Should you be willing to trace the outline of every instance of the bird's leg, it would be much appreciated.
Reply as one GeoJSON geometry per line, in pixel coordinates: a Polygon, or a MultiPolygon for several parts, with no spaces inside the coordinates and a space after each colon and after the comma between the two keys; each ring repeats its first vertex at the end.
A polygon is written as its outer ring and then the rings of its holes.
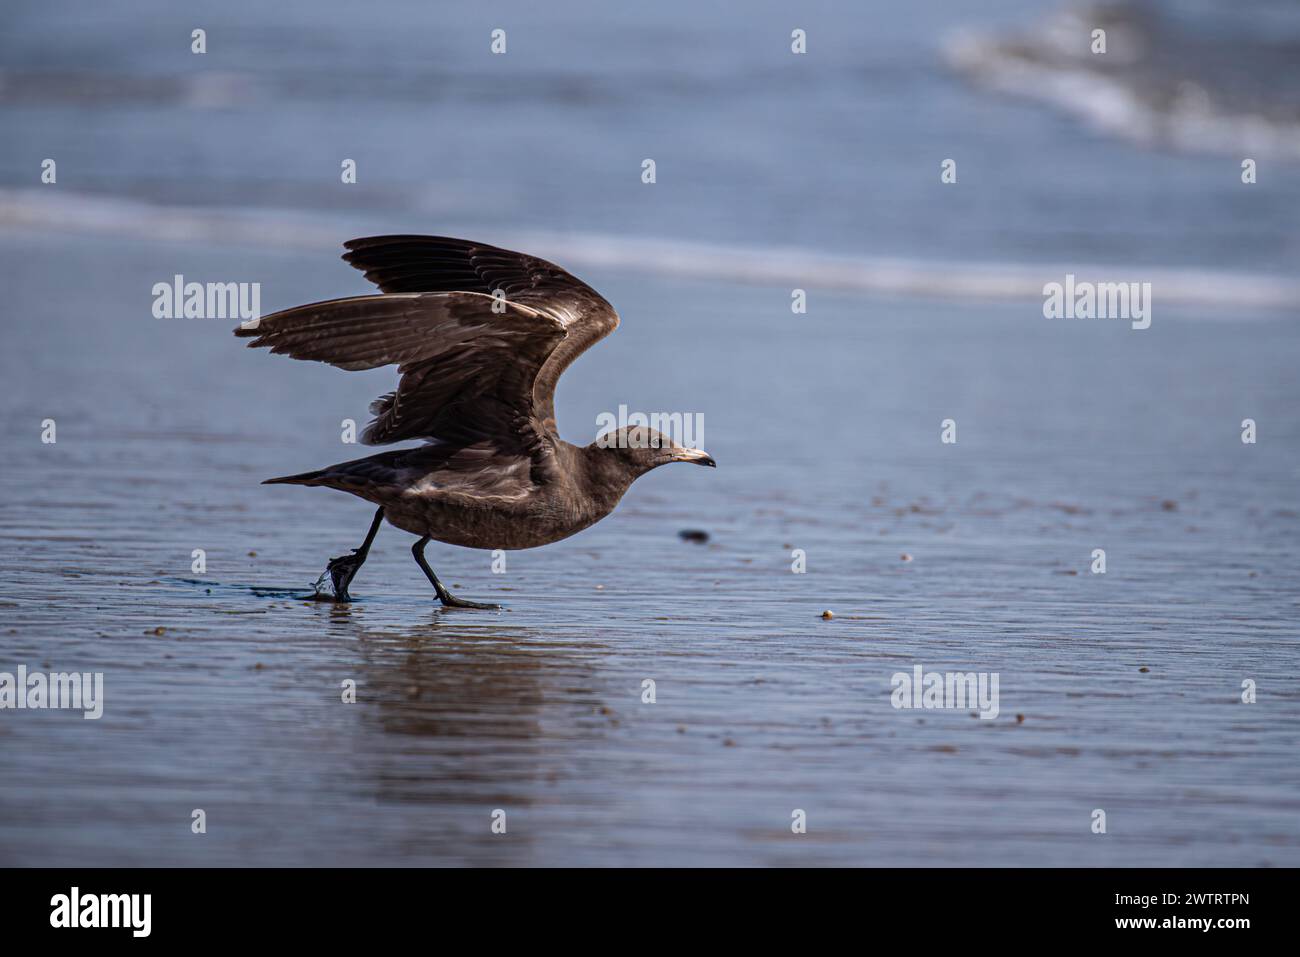
{"type": "Polygon", "coordinates": [[[368,556],[369,549],[376,536],[384,517],[384,511],[381,506],[377,511],[366,537],[361,546],[353,550],[352,554],[330,559],[325,572],[317,582],[318,587],[326,575],[330,576],[336,602],[351,602],[348,586],[368,556]]]}
{"type": "Polygon", "coordinates": [[[499,609],[499,605],[460,599],[451,594],[440,581],[428,564],[424,556],[424,548],[430,538],[426,536],[418,540],[412,547],[412,552],[416,561],[434,587],[439,599],[444,606],[453,607],[494,610],[499,609]]]}

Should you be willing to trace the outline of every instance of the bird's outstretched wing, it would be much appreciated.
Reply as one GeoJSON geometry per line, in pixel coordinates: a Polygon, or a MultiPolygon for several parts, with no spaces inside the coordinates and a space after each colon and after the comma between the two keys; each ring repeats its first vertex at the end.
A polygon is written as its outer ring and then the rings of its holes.
{"type": "Polygon", "coordinates": [[[396,364],[401,375],[398,389],[372,403],[373,420],[362,435],[366,444],[383,444],[419,437],[464,446],[484,444],[508,453],[524,453],[534,460],[548,452],[555,431],[553,397],[557,378],[578,354],[618,326],[617,314],[601,296],[559,267],[522,254],[447,237],[391,236],[348,241],[345,260],[360,269],[386,293],[311,304],[276,313],[235,329],[236,334],[294,358],[318,360],[352,371],[396,364]]]}
{"type": "Polygon", "coordinates": [[[385,444],[411,438],[424,438],[459,445],[472,445],[489,439],[493,447],[510,452],[528,451],[545,440],[534,415],[532,392],[536,376],[565,333],[558,321],[520,304],[497,305],[501,312],[493,312],[493,297],[470,292],[375,295],[327,301],[285,310],[236,328],[240,337],[253,337],[250,346],[263,346],[298,359],[318,360],[351,371],[396,364],[401,377],[396,391],[378,399],[370,408],[376,416],[362,435],[366,444],[385,444]]]}
{"type": "Polygon", "coordinates": [[[565,332],[537,374],[533,387],[533,402],[537,417],[547,431],[555,432],[554,393],[559,376],[584,351],[617,328],[620,319],[611,305],[588,285],[552,263],[525,254],[455,238],[412,235],[390,235],[347,241],[345,259],[386,293],[466,291],[496,296],[532,309],[558,322],[565,332]]]}

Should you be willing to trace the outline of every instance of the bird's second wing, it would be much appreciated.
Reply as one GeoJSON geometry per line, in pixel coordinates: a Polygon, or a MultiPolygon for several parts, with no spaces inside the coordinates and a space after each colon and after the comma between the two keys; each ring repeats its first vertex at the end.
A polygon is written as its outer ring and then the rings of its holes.
{"type": "Polygon", "coordinates": [[[559,321],[566,333],[539,371],[533,387],[535,408],[545,428],[554,434],[554,391],[560,375],[580,354],[618,327],[619,317],[611,305],[592,288],[557,265],[532,256],[484,244],[447,237],[412,235],[393,235],[355,239],[346,243],[345,261],[359,269],[384,292],[395,293],[467,291],[499,296],[559,321]]]}
{"type": "Polygon", "coordinates": [[[320,302],[276,313],[236,328],[235,335],[252,338],[250,347],[266,347],[294,358],[320,361],[351,371],[396,364],[401,377],[396,391],[378,399],[370,408],[375,417],[362,435],[366,444],[383,444],[420,437],[464,446],[486,441],[503,452],[528,454],[532,459],[549,452],[549,443],[537,419],[533,391],[538,374],[566,334],[560,321],[520,302],[506,302],[481,293],[460,291],[365,296],[320,302]]]}

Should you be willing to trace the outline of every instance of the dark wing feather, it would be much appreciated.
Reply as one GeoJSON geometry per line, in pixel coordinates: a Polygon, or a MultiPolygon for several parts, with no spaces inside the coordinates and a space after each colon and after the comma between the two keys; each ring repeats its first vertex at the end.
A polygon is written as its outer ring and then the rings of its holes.
{"type": "Polygon", "coordinates": [[[412,438],[427,438],[460,446],[483,444],[509,454],[525,454],[536,461],[548,455],[551,446],[533,410],[533,388],[538,375],[566,333],[560,321],[522,303],[495,304],[491,297],[477,292],[457,291],[366,296],[311,304],[273,314],[235,329],[236,335],[253,338],[249,345],[296,358],[322,361],[350,371],[396,364],[401,376],[398,389],[371,405],[376,417],[362,435],[366,444],[384,444],[412,438]]]}
{"type": "Polygon", "coordinates": [[[619,319],[611,305],[590,287],[551,262],[509,250],[453,238],[411,235],[392,235],[357,239],[345,243],[344,259],[385,292],[397,293],[466,291],[492,296],[498,289],[508,302],[525,306],[557,321],[565,333],[538,372],[531,391],[536,416],[545,430],[555,433],[554,392],[560,375],[585,350],[618,327],[619,319]]]}
{"type": "Polygon", "coordinates": [[[292,484],[329,487],[348,491],[385,493],[395,498],[407,491],[436,492],[441,501],[451,501],[457,496],[467,496],[467,502],[480,505],[494,498],[502,506],[527,495],[535,484],[536,460],[520,452],[502,451],[487,441],[473,445],[433,444],[386,451],[360,459],[337,464],[315,471],[266,480],[265,484],[292,484]]]}

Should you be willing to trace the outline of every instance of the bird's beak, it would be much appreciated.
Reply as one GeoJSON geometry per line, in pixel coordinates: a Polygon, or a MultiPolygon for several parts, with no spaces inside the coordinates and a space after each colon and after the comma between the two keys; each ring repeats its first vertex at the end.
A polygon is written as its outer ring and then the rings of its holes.
{"type": "Polygon", "coordinates": [[[716,467],[716,462],[711,456],[702,450],[686,448],[674,450],[671,460],[674,461],[691,462],[695,464],[710,467],[716,467]]]}

